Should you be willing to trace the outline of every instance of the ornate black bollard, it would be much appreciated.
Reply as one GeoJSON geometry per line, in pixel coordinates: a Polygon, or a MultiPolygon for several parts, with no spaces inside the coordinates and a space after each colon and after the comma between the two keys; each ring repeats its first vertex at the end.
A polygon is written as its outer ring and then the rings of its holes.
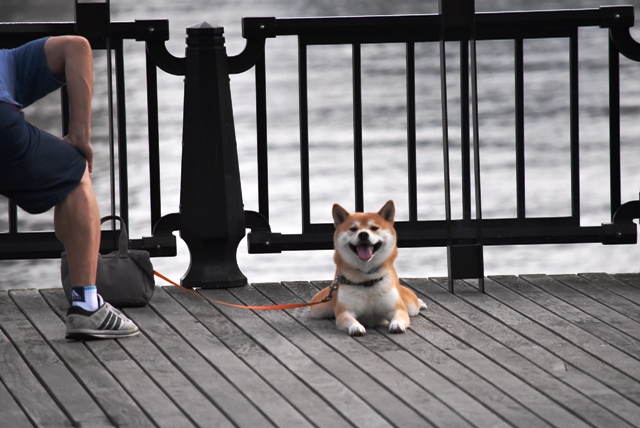
{"type": "Polygon", "coordinates": [[[181,282],[184,287],[223,288],[247,285],[247,280],[237,265],[236,254],[238,245],[245,235],[245,222],[229,81],[227,59],[222,27],[213,27],[205,22],[187,28],[182,163],[180,205],[180,235],[190,250],[190,265],[181,282]]]}

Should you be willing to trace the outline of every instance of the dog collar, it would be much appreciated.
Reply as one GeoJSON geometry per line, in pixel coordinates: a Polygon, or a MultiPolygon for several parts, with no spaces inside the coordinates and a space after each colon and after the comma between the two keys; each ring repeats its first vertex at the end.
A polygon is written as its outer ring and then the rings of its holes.
{"type": "Polygon", "coordinates": [[[368,287],[370,287],[374,285],[383,279],[384,276],[375,279],[364,281],[365,282],[356,283],[349,281],[345,276],[341,274],[337,274],[336,276],[336,280],[339,284],[350,285],[368,287]]]}

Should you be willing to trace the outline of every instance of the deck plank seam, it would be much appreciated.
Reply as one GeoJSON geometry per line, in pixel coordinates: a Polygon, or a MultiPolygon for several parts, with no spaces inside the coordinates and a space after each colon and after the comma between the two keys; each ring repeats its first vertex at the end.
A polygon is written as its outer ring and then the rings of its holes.
{"type": "MultiPolygon", "coordinates": [[[[330,407],[347,422],[349,422],[348,418],[339,411],[339,409],[335,408],[331,401],[315,391],[312,385],[310,384],[287,365],[280,361],[278,357],[264,344],[256,340],[237,323],[234,319],[219,308],[215,308],[215,304],[203,299],[209,306],[213,306],[215,310],[238,330],[241,332],[259,348],[267,356],[293,377],[310,391],[314,393],[316,397],[326,405],[330,407]]],[[[303,411],[288,398],[263,374],[252,365],[246,358],[239,354],[229,345],[225,339],[218,337],[228,349],[248,366],[255,371],[257,375],[270,385],[288,402],[296,409],[301,412],[303,411]]],[[[172,291],[167,291],[178,303],[185,307],[185,302],[183,302],[176,296],[180,291],[168,286],[167,288],[172,291]]],[[[215,335],[211,328],[204,322],[205,328],[215,335]]],[[[193,296],[185,295],[186,300],[193,296]]],[[[303,415],[308,419],[308,415],[303,415]]]]}
{"type": "MultiPolygon", "coordinates": [[[[505,306],[512,308],[527,319],[535,323],[554,335],[558,337],[563,341],[576,347],[601,363],[616,371],[621,375],[627,377],[634,382],[640,387],[640,380],[631,376],[620,367],[607,360],[590,349],[577,342],[577,340],[564,333],[557,330],[524,312],[522,310],[518,311],[515,307],[515,303],[511,302],[505,306]]],[[[527,296],[520,296],[524,299],[542,310],[541,314],[547,313],[554,317],[563,319],[561,316],[538,304],[527,296]]],[[[585,331],[580,327],[575,326],[571,323],[568,324],[582,331],[586,336],[600,341],[601,339],[587,331],[585,331]]],[[[502,284],[495,282],[502,288],[519,296],[521,295],[502,284]]],[[[626,354],[614,347],[615,351],[620,352],[626,356],[626,354]]],[[[612,357],[609,353],[607,357],[612,357]]]]}
{"type": "MultiPolygon", "coordinates": [[[[219,344],[222,346],[242,364],[266,385],[271,389],[271,392],[278,395],[298,413],[302,418],[307,419],[303,412],[298,409],[279,391],[268,382],[250,365],[236,355],[224,342],[201,321],[186,307],[171,294],[167,293],[170,297],[198,322],[209,334],[216,338],[219,344]]],[[[192,346],[197,353],[215,369],[232,385],[244,396],[246,400],[254,406],[268,420],[275,426],[279,424],[265,411],[259,403],[242,389],[237,384],[231,377],[226,375],[217,367],[213,361],[203,353],[184,336],[179,332],[177,327],[167,319],[165,319],[181,337],[192,346]]],[[[160,312],[154,306],[154,310],[159,314],[160,312]]],[[[249,340],[253,340],[251,337],[247,336],[249,340]]],[[[214,305],[212,309],[217,311],[214,305]]]]}
{"type": "MultiPolygon", "coordinates": [[[[34,322],[15,301],[11,292],[8,292],[8,297],[16,308],[39,336],[42,341],[55,356],[64,366],[69,373],[78,383],[86,393],[93,401],[110,423],[115,425],[115,422],[110,415],[108,415],[103,405],[97,402],[95,394],[88,390],[88,386],[69,365],[68,363],[52,345],[48,339],[44,335],[37,327],[34,322]]],[[[47,382],[38,372],[14,341],[10,339],[14,346],[36,378],[73,425],[77,425],[79,422],[70,412],[63,403],[56,395],[47,382]]]]}
{"type": "MultiPolygon", "coordinates": [[[[568,408],[563,404],[558,402],[546,393],[530,383],[529,381],[514,373],[497,360],[478,349],[463,338],[447,330],[446,326],[441,325],[424,314],[419,314],[417,315],[432,323],[446,333],[465,346],[484,357],[493,364],[509,374],[548,400],[554,403],[559,407],[572,414],[585,422],[582,417],[576,414],[573,410],[568,408]]],[[[495,380],[483,373],[481,368],[472,367],[435,343],[432,342],[426,337],[419,332],[416,332],[422,339],[428,341],[451,359],[462,365],[506,396],[508,396],[522,407],[543,421],[550,426],[554,426],[554,422],[548,419],[548,416],[544,416],[529,404],[509,391],[504,389],[504,386],[496,384],[495,380]]],[[[432,304],[436,304],[443,310],[454,316],[458,317],[449,311],[434,299],[423,293],[421,293],[423,297],[427,298],[432,304]]],[[[475,327],[464,320],[460,321],[475,328],[475,327]]],[[[519,389],[515,388],[516,392],[519,389]]]]}
{"type": "MultiPolygon", "coordinates": [[[[320,390],[306,379],[296,373],[289,365],[287,361],[283,360],[282,356],[269,349],[269,354],[280,364],[285,367],[293,374],[300,378],[300,380],[318,395],[322,397],[334,410],[353,425],[357,427],[357,424],[347,412],[332,401],[333,397],[326,396],[326,392],[320,390]]],[[[329,372],[326,371],[322,366],[318,366],[313,360],[309,358],[307,354],[301,350],[296,346],[285,336],[276,331],[276,333],[289,343],[302,355],[307,359],[319,370],[325,375],[330,377],[335,382],[342,387],[346,389],[352,394],[351,390],[347,388],[342,381],[329,372]]],[[[253,335],[242,326],[238,324],[242,331],[249,336],[253,337],[253,335]]],[[[232,308],[220,307],[219,309],[223,312],[227,311],[231,312],[232,308]]],[[[370,405],[354,394],[355,397],[368,407],[370,405]]],[[[241,301],[232,296],[234,302],[240,304],[241,301]]],[[[251,312],[257,317],[253,310],[251,312]]],[[[267,346],[266,344],[262,344],[263,346],[267,346]]],[[[202,289],[200,292],[203,293],[202,289]]]]}
{"type": "MultiPolygon", "coordinates": [[[[226,419],[235,426],[239,426],[234,415],[230,414],[228,410],[207,391],[203,385],[183,368],[175,359],[173,355],[166,351],[156,339],[152,335],[141,328],[141,331],[153,346],[155,346],[164,357],[168,361],[175,367],[178,372],[188,380],[194,387],[199,392],[214,406],[215,406],[226,419]]],[[[229,382],[226,376],[219,371],[217,367],[213,366],[207,359],[202,357],[201,353],[170,323],[161,314],[154,306],[152,301],[146,306],[152,311],[175,333],[209,366],[224,379],[241,395],[246,399],[243,392],[239,391],[233,383],[229,382]]]]}
{"type": "MultiPolygon", "coordinates": [[[[33,427],[37,427],[37,424],[32,415],[27,410],[24,404],[16,397],[15,393],[6,383],[0,374],[0,382],[4,388],[14,401],[16,405],[23,413],[27,420],[31,423],[33,427]]],[[[7,339],[18,353],[24,362],[24,358],[22,355],[8,337],[1,324],[0,325],[0,331],[7,339]]],[[[40,384],[47,393],[51,396],[51,392],[43,386],[41,381],[33,372],[33,371],[29,365],[27,365],[36,379],[40,382],[40,384]]],[[[52,399],[57,406],[59,407],[61,412],[63,411],[59,404],[52,398],[52,399]]],[[[63,412],[70,422],[71,420],[67,414],[63,412]]]]}
{"type": "MultiPolygon", "coordinates": [[[[94,357],[114,379],[133,401],[149,419],[154,425],[158,427],[162,426],[150,412],[146,408],[140,400],[135,397],[129,390],[124,383],[120,380],[118,375],[112,371],[93,348],[93,347],[85,341],[85,346],[94,357]]],[[[116,339],[115,341],[121,350],[134,362],[141,372],[145,374],[150,381],[155,384],[158,389],[181,411],[183,415],[195,425],[197,425],[187,412],[186,413],[176,401],[156,380],[128,351],[122,344],[121,341],[116,339]]],[[[59,307],[55,306],[53,301],[43,291],[39,291],[41,295],[56,315],[64,322],[64,312],[61,312],[59,307]]],[[[139,334],[145,334],[141,329],[139,334]]]]}
{"type": "MultiPolygon", "coordinates": [[[[475,325],[470,322],[439,302],[437,302],[439,306],[455,317],[459,319],[467,325],[477,330],[482,334],[486,335],[488,339],[495,342],[511,353],[531,364],[547,376],[573,391],[594,404],[598,404],[579,390],[547,369],[501,341],[496,337],[485,332],[475,325]]],[[[477,350],[486,358],[492,361],[552,401],[587,424],[594,426],[592,422],[585,417],[578,411],[567,405],[540,386],[533,383],[525,377],[489,354],[481,350],[461,337],[450,333],[467,345],[477,350]]],[[[467,304],[472,308],[495,322],[499,323],[519,337],[532,343],[534,343],[497,317],[486,311],[480,306],[460,296],[460,294],[455,294],[455,297],[467,304]]],[[[469,284],[465,281],[458,281],[457,287],[463,286],[467,287],[464,291],[477,292],[477,288],[473,285],[469,284]]],[[[446,285],[439,279],[430,281],[444,291],[448,291],[446,285]]],[[[417,292],[429,299],[429,295],[412,284],[408,284],[417,292]]],[[[546,347],[538,345],[543,349],[547,350],[546,347]]]]}
{"type": "MultiPolygon", "coordinates": [[[[638,346],[640,346],[640,340],[626,332],[618,328],[612,323],[603,318],[588,311],[574,303],[568,298],[559,296],[548,291],[542,288],[537,284],[528,280],[525,276],[522,279],[543,292],[568,305],[590,318],[606,325],[620,334],[623,335],[638,346]]],[[[598,335],[592,331],[585,328],[582,324],[573,321],[561,313],[554,312],[555,315],[565,320],[569,323],[600,340],[605,341],[609,345],[624,353],[631,358],[637,360],[640,364],[640,356],[634,354],[630,351],[622,347],[605,334],[598,335]]],[[[534,300],[526,296],[526,293],[511,289],[510,290],[526,298],[539,306],[541,305],[534,300]]],[[[615,310],[615,312],[627,318],[630,323],[637,324],[640,332],[640,323],[633,319],[615,310]]],[[[593,302],[593,304],[602,304],[585,293],[579,293],[593,302]]],[[[562,281],[558,281],[575,292],[580,292],[562,281]]],[[[606,305],[602,305],[609,309],[613,309],[606,305]]]]}
{"type": "MultiPolygon", "coordinates": [[[[515,334],[534,344],[556,358],[562,361],[604,387],[613,391],[621,397],[627,398],[625,394],[613,387],[602,382],[602,380],[596,377],[591,373],[582,369],[568,361],[561,355],[549,348],[545,345],[532,337],[524,335],[500,319],[493,314],[485,310],[481,307],[465,298],[464,301],[490,318],[508,328],[515,334]]],[[[527,357],[526,355],[520,354],[523,357],[541,369],[579,393],[585,395],[578,389],[577,389],[544,367],[527,357]]],[[[487,297],[491,298],[508,309],[527,319],[525,315],[519,312],[514,308],[501,301],[494,298],[487,293],[487,297]]],[[[579,350],[580,352],[585,353],[582,349],[567,341],[558,336],[563,342],[579,350]]],[[[440,288],[446,291],[446,287],[438,281],[434,281],[440,288]]],[[[476,288],[468,284],[470,291],[476,288]]],[[[627,419],[626,421],[632,425],[635,424],[627,419]]],[[[591,401],[595,401],[592,398],[587,396],[591,401]]],[[[604,405],[598,404],[602,407],[606,409],[604,405]]],[[[462,280],[459,284],[465,284],[462,280]]],[[[552,330],[550,333],[556,336],[552,330]]]]}

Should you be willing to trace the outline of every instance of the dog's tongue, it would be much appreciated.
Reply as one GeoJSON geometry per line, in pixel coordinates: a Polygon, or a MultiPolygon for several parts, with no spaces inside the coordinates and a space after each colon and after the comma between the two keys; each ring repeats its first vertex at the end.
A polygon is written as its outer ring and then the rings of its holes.
{"type": "Polygon", "coordinates": [[[362,244],[357,246],[358,254],[359,258],[364,261],[367,261],[372,258],[373,252],[373,246],[365,244],[362,244]]]}

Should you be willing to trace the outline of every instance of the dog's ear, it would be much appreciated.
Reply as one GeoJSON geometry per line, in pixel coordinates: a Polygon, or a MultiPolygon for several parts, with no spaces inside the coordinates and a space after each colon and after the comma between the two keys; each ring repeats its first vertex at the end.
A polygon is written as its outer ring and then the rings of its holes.
{"type": "Polygon", "coordinates": [[[332,213],[334,221],[334,223],[336,227],[338,226],[345,221],[350,214],[343,207],[338,204],[334,204],[333,206],[332,213]]]}
{"type": "Polygon", "coordinates": [[[388,222],[392,223],[394,222],[395,210],[395,206],[393,201],[389,200],[380,210],[378,213],[382,218],[388,222]]]}

